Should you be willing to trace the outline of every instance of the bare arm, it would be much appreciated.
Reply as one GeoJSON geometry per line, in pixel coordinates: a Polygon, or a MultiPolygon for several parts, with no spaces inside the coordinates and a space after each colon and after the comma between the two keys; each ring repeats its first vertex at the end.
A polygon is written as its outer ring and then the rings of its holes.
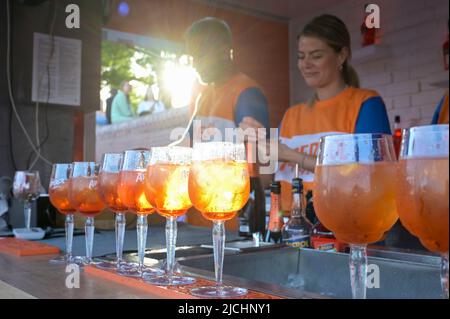
{"type": "MultiPolygon", "coordinates": [[[[299,164],[299,168],[312,172],[314,172],[316,161],[316,156],[309,155],[295,151],[284,144],[278,142],[278,161],[297,163],[299,164]]],[[[258,129],[259,128],[263,128],[262,124],[250,117],[245,117],[239,126],[244,130],[248,128],[258,129]]],[[[252,136],[249,136],[249,140],[255,142],[265,138],[265,136],[256,136],[256,134],[252,136]]]]}
{"type": "Polygon", "coordinates": [[[314,172],[315,167],[316,163],[316,156],[309,155],[302,153],[300,153],[290,148],[284,144],[280,143],[278,145],[278,157],[279,161],[290,162],[299,164],[299,168],[312,172],[314,172]]]}

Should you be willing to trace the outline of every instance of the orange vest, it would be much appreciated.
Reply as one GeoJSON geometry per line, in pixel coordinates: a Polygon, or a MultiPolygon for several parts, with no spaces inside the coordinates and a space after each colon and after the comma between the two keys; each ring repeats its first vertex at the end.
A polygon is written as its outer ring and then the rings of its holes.
{"type": "MultiPolygon", "coordinates": [[[[232,77],[226,82],[220,86],[209,85],[204,88],[197,99],[197,112],[194,120],[201,120],[201,126],[194,125],[194,135],[203,134],[203,138],[208,138],[208,128],[218,129],[222,135],[223,140],[225,137],[225,128],[236,128],[234,113],[240,94],[247,89],[252,88],[260,88],[254,80],[242,73],[238,73],[232,77]],[[195,131],[196,129],[200,129],[202,131],[195,131]]],[[[211,227],[211,222],[203,218],[199,212],[192,208],[187,215],[187,220],[191,225],[211,227]]],[[[233,230],[237,230],[239,225],[237,216],[226,223],[227,229],[233,230]]],[[[191,115],[195,110],[195,104],[191,106],[191,115]]]]}
{"type": "MultiPolygon", "coordinates": [[[[252,88],[259,88],[255,81],[254,81],[243,73],[238,73],[232,77],[226,82],[220,86],[217,86],[213,84],[206,86],[197,98],[197,112],[194,120],[201,120],[201,127],[194,124],[194,135],[202,133],[205,141],[208,140],[208,134],[207,129],[210,128],[218,129],[222,134],[222,141],[225,137],[225,128],[236,128],[234,113],[240,94],[247,89],[252,88]],[[197,130],[201,128],[201,132],[197,130]]],[[[195,101],[193,106],[191,104],[191,115],[195,110],[195,101]]]]}
{"type": "MultiPolygon", "coordinates": [[[[349,87],[334,97],[329,99],[315,102],[313,106],[309,106],[305,104],[296,105],[287,110],[280,125],[280,142],[301,153],[305,153],[309,155],[317,155],[319,146],[320,138],[327,135],[345,133],[353,133],[361,106],[367,99],[378,96],[378,93],[374,91],[349,87]]],[[[288,212],[291,208],[291,182],[295,174],[295,164],[280,162],[275,179],[281,182],[281,195],[282,209],[288,212]]],[[[299,169],[299,177],[303,179],[305,187],[305,191],[311,190],[313,185],[314,177],[314,173],[299,169]]]]}

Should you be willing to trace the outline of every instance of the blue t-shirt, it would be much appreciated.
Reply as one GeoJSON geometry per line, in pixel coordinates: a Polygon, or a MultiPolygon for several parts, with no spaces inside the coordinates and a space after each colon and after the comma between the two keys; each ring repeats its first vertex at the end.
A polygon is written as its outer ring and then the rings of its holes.
{"type": "Polygon", "coordinates": [[[381,97],[377,96],[368,99],[363,103],[360,109],[359,114],[355,126],[355,133],[372,133],[391,134],[391,132],[388,115],[385,106],[381,97]]]}
{"type": "Polygon", "coordinates": [[[243,91],[239,96],[235,110],[234,118],[236,126],[239,126],[239,123],[241,123],[244,117],[251,117],[259,122],[266,128],[267,134],[270,127],[268,109],[268,103],[266,98],[259,88],[250,88],[243,91]]]}
{"type": "Polygon", "coordinates": [[[438,105],[435,110],[432,120],[431,124],[434,125],[438,124],[439,122],[439,118],[442,108],[443,107],[446,96],[444,96],[440,101],[438,105]]]}

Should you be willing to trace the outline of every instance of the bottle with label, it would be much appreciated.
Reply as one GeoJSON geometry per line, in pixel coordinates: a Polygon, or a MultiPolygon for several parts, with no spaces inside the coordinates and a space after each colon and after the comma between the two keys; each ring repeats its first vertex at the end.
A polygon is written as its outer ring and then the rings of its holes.
{"type": "Polygon", "coordinates": [[[393,140],[394,148],[397,158],[398,158],[400,152],[402,137],[402,131],[400,121],[400,117],[398,114],[396,117],[395,115],[394,125],[394,129],[393,140]]]}
{"type": "Polygon", "coordinates": [[[310,239],[312,228],[312,224],[306,217],[306,208],[305,199],[303,195],[303,183],[301,178],[294,178],[292,181],[292,197],[293,195],[292,208],[290,214],[290,218],[287,223],[283,227],[282,232],[283,242],[291,246],[301,248],[310,248],[310,239]]]}
{"type": "Polygon", "coordinates": [[[309,219],[314,225],[312,229],[311,240],[311,247],[314,249],[326,251],[340,252],[344,251],[344,244],[340,243],[335,237],[332,231],[331,231],[324,226],[317,217],[315,213],[313,202],[314,197],[312,191],[308,191],[306,198],[307,198],[307,204],[306,213],[309,219]]]}
{"type": "Polygon", "coordinates": [[[312,248],[319,250],[336,252],[337,251],[341,251],[340,246],[338,242],[331,231],[329,230],[319,221],[313,228],[312,233],[311,240],[312,244],[312,248]]]}
{"type": "Polygon", "coordinates": [[[282,238],[282,233],[281,231],[284,223],[283,218],[283,213],[281,209],[281,201],[280,197],[281,191],[281,184],[277,181],[273,181],[270,186],[271,190],[271,199],[270,208],[269,221],[268,228],[266,234],[266,242],[272,241],[276,243],[281,242],[282,238]]]}
{"type": "Polygon", "coordinates": [[[264,237],[265,229],[265,217],[266,213],[265,208],[265,194],[259,177],[250,177],[250,194],[249,199],[245,206],[239,211],[239,236],[248,238],[252,238],[254,233],[259,233],[264,237]]]}
{"type": "Polygon", "coordinates": [[[265,194],[258,171],[258,166],[254,157],[250,144],[247,144],[247,159],[249,163],[248,165],[250,180],[250,194],[249,199],[245,206],[239,211],[239,236],[249,238],[253,238],[256,236],[264,238],[266,213],[265,206],[265,194]]]}

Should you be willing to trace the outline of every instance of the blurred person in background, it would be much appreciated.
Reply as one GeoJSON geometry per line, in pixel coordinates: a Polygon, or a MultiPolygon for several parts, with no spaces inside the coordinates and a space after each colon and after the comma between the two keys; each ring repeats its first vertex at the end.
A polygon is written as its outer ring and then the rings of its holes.
{"type": "Polygon", "coordinates": [[[131,108],[130,100],[129,95],[132,89],[132,87],[128,81],[123,81],[121,85],[119,90],[113,100],[111,108],[111,123],[113,124],[125,122],[130,120],[135,117],[131,108]]]}
{"type": "Polygon", "coordinates": [[[165,106],[162,101],[156,100],[155,100],[153,91],[150,85],[147,89],[146,93],[145,100],[141,102],[138,106],[137,111],[138,116],[141,116],[156,113],[162,112],[165,110],[165,106]]]}

